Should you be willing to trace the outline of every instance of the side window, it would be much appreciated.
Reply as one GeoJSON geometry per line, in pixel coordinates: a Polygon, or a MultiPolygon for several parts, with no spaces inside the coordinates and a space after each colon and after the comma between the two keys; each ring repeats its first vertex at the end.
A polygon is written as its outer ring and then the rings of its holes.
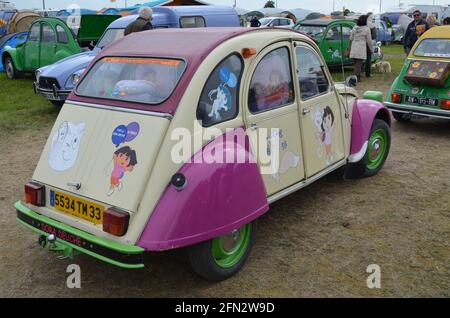
{"type": "Polygon", "coordinates": [[[239,55],[233,54],[220,63],[214,70],[209,77],[202,92],[197,109],[197,119],[201,121],[203,126],[207,127],[235,118],[238,113],[240,80],[243,69],[243,63],[239,55]]]}
{"type": "Polygon", "coordinates": [[[248,98],[248,105],[249,109],[252,113],[256,113],[268,110],[279,108],[293,103],[294,99],[294,93],[290,59],[289,55],[289,51],[287,47],[283,47],[274,50],[266,55],[259,63],[256,68],[251,80],[248,98]]]}
{"type": "Polygon", "coordinates": [[[28,41],[31,41],[38,42],[40,37],[40,23],[35,23],[31,28],[30,33],[28,39],[28,41]]]}
{"type": "Polygon", "coordinates": [[[280,24],[280,20],[278,19],[274,19],[271,24],[271,26],[279,26],[280,24]]]}
{"type": "Polygon", "coordinates": [[[352,28],[347,26],[343,26],[342,29],[343,40],[350,40],[350,36],[351,34],[352,28]]]}
{"type": "Polygon", "coordinates": [[[183,28],[193,28],[206,27],[206,25],[205,21],[203,17],[198,16],[196,17],[181,17],[180,20],[180,27],[183,28]]]}
{"type": "Polygon", "coordinates": [[[42,26],[42,43],[45,43],[56,42],[56,38],[55,33],[49,24],[44,23],[42,26]]]}
{"type": "Polygon", "coordinates": [[[66,44],[68,43],[68,39],[67,34],[64,29],[61,25],[57,25],[56,28],[57,36],[59,44],[60,43],[66,44]]]}
{"type": "Polygon", "coordinates": [[[296,47],[297,65],[297,74],[300,86],[300,93],[302,100],[308,99],[326,92],[329,90],[329,82],[323,70],[323,67],[321,61],[318,56],[313,50],[302,46],[296,47]]]}
{"type": "Polygon", "coordinates": [[[327,33],[326,40],[340,40],[339,27],[337,26],[333,26],[335,27],[330,28],[327,33]]]}
{"type": "Polygon", "coordinates": [[[280,21],[280,25],[285,26],[289,25],[289,20],[285,19],[281,19],[280,21]]]}

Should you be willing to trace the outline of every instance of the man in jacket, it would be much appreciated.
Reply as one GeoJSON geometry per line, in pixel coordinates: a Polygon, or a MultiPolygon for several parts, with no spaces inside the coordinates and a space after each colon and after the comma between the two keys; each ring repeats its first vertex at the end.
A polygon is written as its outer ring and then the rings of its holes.
{"type": "Polygon", "coordinates": [[[124,33],[125,36],[131,33],[135,32],[139,32],[153,29],[153,25],[151,23],[153,12],[151,8],[147,7],[143,6],[145,7],[140,7],[139,12],[138,10],[139,17],[134,21],[127,26],[124,33]]]}
{"type": "Polygon", "coordinates": [[[429,29],[429,28],[426,22],[422,19],[422,15],[420,11],[416,10],[415,12],[414,10],[413,16],[414,20],[408,25],[404,38],[404,45],[406,54],[410,54],[409,53],[416,42],[419,36],[423,34],[425,31],[429,29]]]}
{"type": "Polygon", "coordinates": [[[261,25],[261,24],[257,17],[255,16],[254,16],[251,21],[250,23],[251,27],[260,27],[261,25]]]}

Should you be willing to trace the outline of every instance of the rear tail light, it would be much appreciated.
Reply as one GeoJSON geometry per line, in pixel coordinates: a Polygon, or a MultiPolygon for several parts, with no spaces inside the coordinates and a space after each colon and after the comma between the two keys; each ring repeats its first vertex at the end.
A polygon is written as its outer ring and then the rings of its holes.
{"type": "Polygon", "coordinates": [[[398,93],[393,93],[392,92],[391,97],[392,102],[396,103],[400,103],[402,98],[402,95],[398,93]]]}
{"type": "Polygon", "coordinates": [[[24,199],[26,203],[31,204],[37,206],[45,206],[45,186],[37,182],[28,182],[24,187],[24,199]]]}
{"type": "Polygon", "coordinates": [[[450,100],[442,100],[441,103],[441,108],[445,110],[450,110],[450,100]]]}
{"type": "Polygon", "coordinates": [[[103,231],[111,234],[117,236],[123,236],[127,232],[129,220],[129,213],[128,213],[117,208],[112,207],[104,211],[103,218],[103,231]]]}

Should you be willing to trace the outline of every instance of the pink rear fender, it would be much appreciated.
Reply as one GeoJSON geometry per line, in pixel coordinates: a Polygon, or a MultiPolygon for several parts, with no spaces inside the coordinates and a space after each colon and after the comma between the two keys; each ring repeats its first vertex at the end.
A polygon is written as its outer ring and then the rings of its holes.
{"type": "Polygon", "coordinates": [[[353,106],[351,137],[351,146],[350,155],[354,155],[361,151],[366,141],[368,140],[373,122],[376,118],[386,121],[389,126],[391,126],[391,119],[389,111],[382,103],[373,100],[361,99],[356,99],[353,106]]]}
{"type": "Polygon", "coordinates": [[[254,220],[269,209],[264,186],[259,169],[250,152],[248,136],[243,128],[238,128],[214,140],[193,156],[191,162],[184,164],[180,171],[186,178],[187,182],[185,189],[177,190],[172,184],[168,186],[154,210],[139,240],[138,245],[143,248],[150,251],[166,250],[195,244],[225,234],[254,220]],[[223,163],[206,161],[213,156],[222,159],[223,163]],[[225,160],[233,150],[234,160],[225,160]],[[240,154],[239,161],[236,154],[240,154]]]}

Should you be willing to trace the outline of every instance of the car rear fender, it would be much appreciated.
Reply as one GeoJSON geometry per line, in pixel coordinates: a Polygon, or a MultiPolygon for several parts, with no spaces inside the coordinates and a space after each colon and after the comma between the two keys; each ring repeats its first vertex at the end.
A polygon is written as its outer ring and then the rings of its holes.
{"type": "Polygon", "coordinates": [[[4,50],[4,51],[1,58],[2,64],[5,65],[5,62],[7,57],[11,57],[15,67],[17,71],[23,71],[23,63],[16,48],[11,48],[4,50]]]}
{"type": "Polygon", "coordinates": [[[176,189],[174,185],[169,184],[150,217],[147,224],[142,233],[137,245],[147,250],[156,251],[171,249],[195,244],[230,232],[254,220],[269,210],[264,184],[257,164],[250,153],[248,136],[243,128],[238,128],[215,139],[194,155],[189,163],[185,163],[179,171],[186,177],[186,186],[182,189],[176,189]],[[211,158],[212,149],[214,149],[214,158],[224,158],[223,163],[212,163],[206,158],[211,158]],[[234,153],[234,157],[239,156],[240,160],[225,160],[230,153],[234,153]]]}
{"type": "Polygon", "coordinates": [[[360,161],[365,154],[370,133],[373,121],[377,118],[385,121],[391,127],[391,119],[389,111],[382,103],[373,100],[363,99],[358,99],[354,101],[352,116],[351,141],[351,147],[350,154],[348,161],[352,163],[360,161]]]}

